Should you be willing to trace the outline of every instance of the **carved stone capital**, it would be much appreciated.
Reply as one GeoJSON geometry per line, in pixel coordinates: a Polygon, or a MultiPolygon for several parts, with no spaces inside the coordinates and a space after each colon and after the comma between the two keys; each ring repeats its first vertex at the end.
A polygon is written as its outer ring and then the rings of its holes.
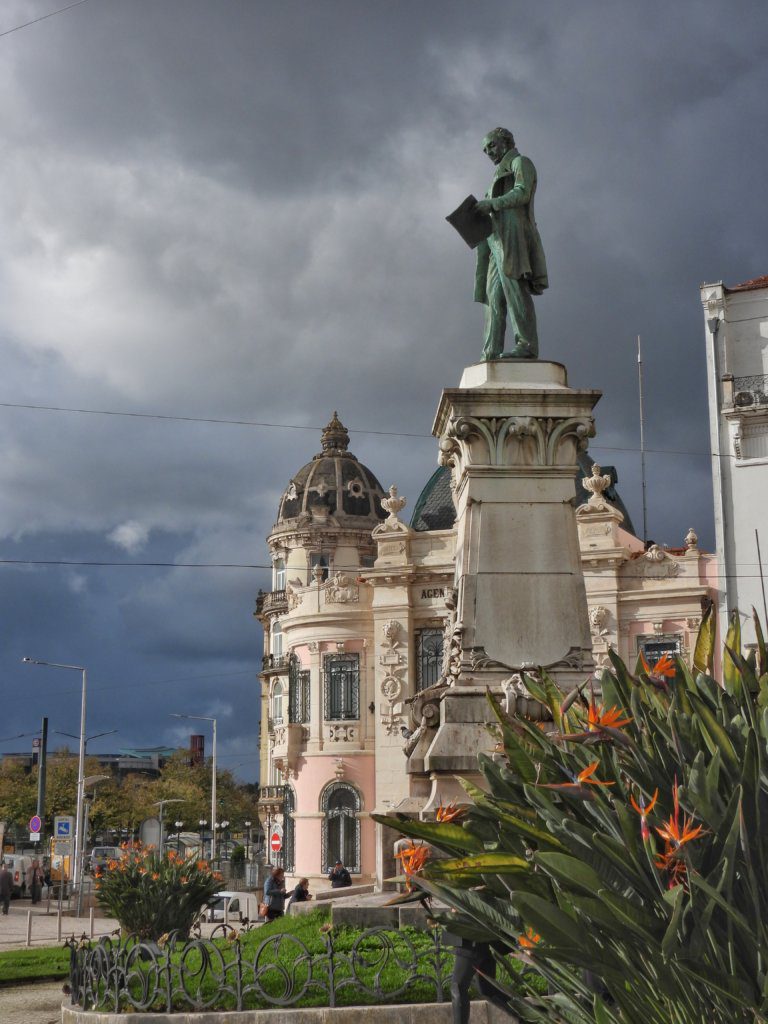
{"type": "Polygon", "coordinates": [[[596,432],[592,416],[530,416],[486,417],[454,413],[448,420],[440,440],[440,462],[459,472],[468,466],[535,466],[542,467],[574,464],[578,454],[587,449],[589,439],[596,432]]]}

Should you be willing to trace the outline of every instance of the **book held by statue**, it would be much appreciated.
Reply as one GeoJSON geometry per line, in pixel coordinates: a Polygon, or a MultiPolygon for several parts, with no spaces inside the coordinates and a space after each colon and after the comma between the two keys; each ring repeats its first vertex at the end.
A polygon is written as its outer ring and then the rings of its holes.
{"type": "Polygon", "coordinates": [[[446,219],[455,229],[470,248],[474,248],[491,234],[493,229],[490,216],[478,213],[476,208],[478,200],[473,195],[469,195],[446,219]]]}

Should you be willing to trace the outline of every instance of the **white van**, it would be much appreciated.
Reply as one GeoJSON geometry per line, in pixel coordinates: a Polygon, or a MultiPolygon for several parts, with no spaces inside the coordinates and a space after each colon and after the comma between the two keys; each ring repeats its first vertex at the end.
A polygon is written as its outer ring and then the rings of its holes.
{"type": "Polygon", "coordinates": [[[29,856],[17,854],[5,854],[3,858],[4,862],[11,874],[12,880],[12,895],[16,897],[23,896],[26,892],[26,871],[32,865],[33,858],[29,856]]]}

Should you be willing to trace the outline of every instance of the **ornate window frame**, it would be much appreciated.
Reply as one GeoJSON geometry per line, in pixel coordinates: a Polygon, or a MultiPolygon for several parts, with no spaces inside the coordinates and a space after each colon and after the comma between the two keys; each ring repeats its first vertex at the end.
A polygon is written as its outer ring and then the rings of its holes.
{"type": "Polygon", "coordinates": [[[438,682],[442,670],[443,662],[445,632],[443,626],[426,626],[415,631],[415,685],[417,693],[438,682]]]}
{"type": "Polygon", "coordinates": [[[326,721],[354,721],[360,719],[360,654],[354,653],[325,654],[323,661],[324,716],[326,721]]]}
{"type": "Polygon", "coordinates": [[[279,725],[283,724],[284,718],[283,712],[285,697],[285,689],[281,680],[278,677],[273,685],[271,698],[272,710],[271,720],[274,725],[279,725]]]}
{"type": "Polygon", "coordinates": [[[320,809],[323,814],[321,834],[322,873],[327,874],[337,859],[341,859],[351,874],[361,874],[361,825],[359,816],[363,806],[361,794],[352,784],[344,781],[333,781],[324,788],[320,796],[320,809]],[[335,802],[334,797],[342,794],[351,796],[347,806],[330,806],[335,802]],[[337,843],[336,848],[330,848],[333,842],[337,843]]]}
{"type": "Polygon", "coordinates": [[[281,657],[283,653],[283,633],[281,624],[279,620],[275,619],[272,623],[270,629],[270,653],[273,658],[281,657]]]}
{"type": "Polygon", "coordinates": [[[286,563],[284,558],[278,556],[273,563],[273,591],[280,591],[285,589],[286,585],[286,563]]]}
{"type": "Polygon", "coordinates": [[[684,636],[680,633],[653,633],[651,634],[641,634],[636,637],[636,649],[639,656],[641,652],[648,662],[659,660],[666,653],[674,655],[684,655],[684,636]]]}
{"type": "Polygon", "coordinates": [[[302,670],[300,659],[292,653],[289,663],[288,717],[289,723],[299,723],[304,724],[309,723],[311,710],[310,699],[310,670],[302,670]]]}
{"type": "Polygon", "coordinates": [[[295,836],[295,823],[293,815],[296,809],[296,800],[294,790],[287,784],[284,790],[283,815],[283,834],[282,867],[288,873],[295,871],[295,851],[296,847],[295,836]]]}

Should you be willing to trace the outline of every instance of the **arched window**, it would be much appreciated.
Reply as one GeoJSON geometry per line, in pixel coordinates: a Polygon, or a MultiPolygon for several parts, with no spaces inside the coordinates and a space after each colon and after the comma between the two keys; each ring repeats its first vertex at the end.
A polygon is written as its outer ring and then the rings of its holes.
{"type": "Polygon", "coordinates": [[[283,650],[283,637],[282,628],[279,621],[275,620],[272,624],[270,632],[270,652],[274,658],[282,656],[283,650]]]}
{"type": "Polygon", "coordinates": [[[272,716],[273,724],[282,724],[283,720],[283,710],[284,688],[282,682],[278,680],[273,688],[272,707],[272,716]]]}
{"type": "Polygon", "coordinates": [[[284,796],[283,837],[282,866],[286,872],[290,873],[295,870],[295,823],[292,815],[295,810],[295,797],[292,789],[286,785],[284,796]]]}
{"type": "Polygon", "coordinates": [[[284,559],[280,558],[274,561],[273,566],[273,590],[284,590],[286,585],[286,567],[284,559]]]}
{"type": "Polygon", "coordinates": [[[321,800],[321,809],[324,814],[322,825],[322,869],[325,874],[333,867],[337,860],[341,860],[351,873],[360,873],[360,822],[357,815],[361,809],[361,802],[358,792],[350,785],[340,782],[334,782],[324,790],[321,800]]]}

